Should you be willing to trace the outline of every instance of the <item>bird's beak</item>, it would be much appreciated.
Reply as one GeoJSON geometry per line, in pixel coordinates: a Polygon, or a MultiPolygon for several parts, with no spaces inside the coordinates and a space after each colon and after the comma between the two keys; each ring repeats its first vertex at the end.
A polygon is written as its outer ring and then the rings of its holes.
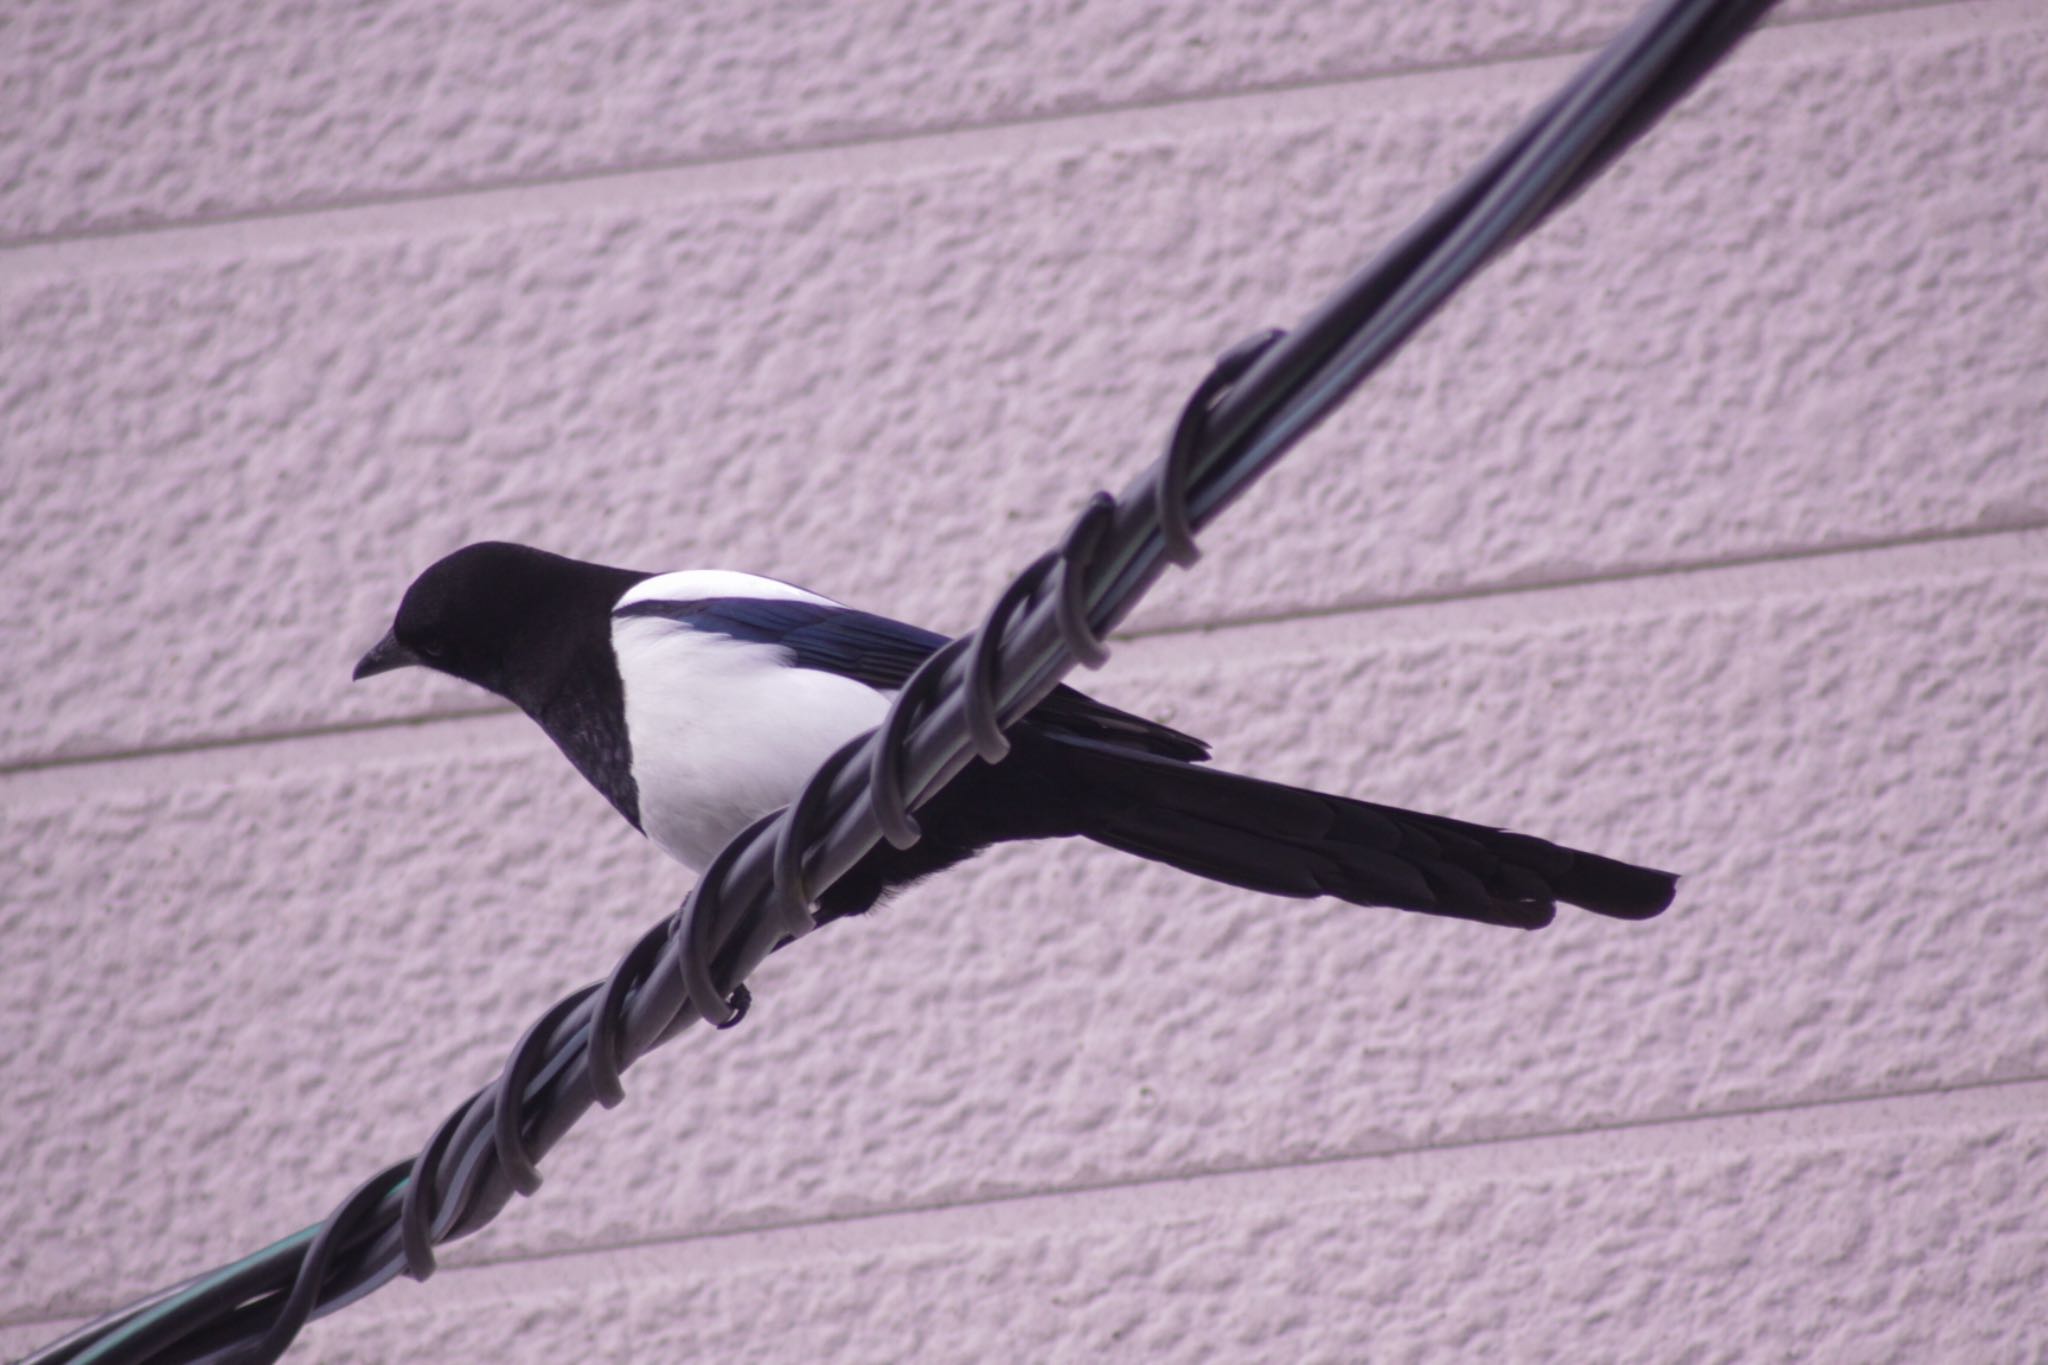
{"type": "Polygon", "coordinates": [[[389,632],[360,658],[351,676],[356,681],[403,667],[422,664],[420,657],[397,640],[394,630],[389,632]]]}

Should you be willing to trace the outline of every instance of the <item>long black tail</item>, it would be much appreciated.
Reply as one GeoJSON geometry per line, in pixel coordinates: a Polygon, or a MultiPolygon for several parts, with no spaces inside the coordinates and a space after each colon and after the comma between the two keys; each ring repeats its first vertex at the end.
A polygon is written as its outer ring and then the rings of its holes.
{"type": "Polygon", "coordinates": [[[1378,905],[1530,929],[1547,926],[1559,901],[1620,919],[1647,919],[1668,908],[1675,891],[1677,876],[1560,846],[1534,837],[1288,786],[1122,748],[1074,740],[1063,744],[1080,788],[1088,797],[1081,833],[1097,842],[1216,880],[1270,894],[1301,897],[1328,895],[1359,905],[1378,905]]]}

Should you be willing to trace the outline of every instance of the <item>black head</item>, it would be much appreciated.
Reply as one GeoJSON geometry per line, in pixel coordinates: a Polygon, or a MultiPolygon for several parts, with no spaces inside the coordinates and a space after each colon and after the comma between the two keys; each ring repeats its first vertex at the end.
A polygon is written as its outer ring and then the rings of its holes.
{"type": "Polygon", "coordinates": [[[516,544],[486,541],[457,550],[425,570],[406,591],[390,631],[360,659],[353,674],[356,680],[413,664],[428,667],[486,688],[538,716],[598,650],[609,668],[609,612],[621,594],[649,575],[578,561],[516,544]]]}

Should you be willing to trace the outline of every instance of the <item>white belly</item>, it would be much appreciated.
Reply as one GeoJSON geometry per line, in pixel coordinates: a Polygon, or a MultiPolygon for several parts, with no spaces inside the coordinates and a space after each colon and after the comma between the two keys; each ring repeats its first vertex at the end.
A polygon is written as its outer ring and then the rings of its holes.
{"type": "Polygon", "coordinates": [[[881,723],[890,699],[860,683],[828,673],[788,666],[785,651],[772,645],[740,641],[649,616],[614,620],[613,641],[620,669],[642,827],[657,847],[699,872],[726,842],[758,817],[791,802],[823,760],[852,737],[881,723]]]}

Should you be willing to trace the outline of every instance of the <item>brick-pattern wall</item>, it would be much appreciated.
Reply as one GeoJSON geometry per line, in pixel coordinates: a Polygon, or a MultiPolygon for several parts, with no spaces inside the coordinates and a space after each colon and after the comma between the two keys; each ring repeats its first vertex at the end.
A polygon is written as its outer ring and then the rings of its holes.
{"type": "MultiPolygon", "coordinates": [[[[1212,738],[1228,765],[1540,833],[1686,872],[1677,908],[1640,927],[1569,914],[1541,936],[1231,891],[1085,847],[1006,849],[769,963],[745,1027],[659,1053],[547,1163],[548,1183],[419,1286],[403,1283],[308,1330],[297,1358],[317,1360],[2043,1360],[2048,1354],[2048,73],[2048,9],[2034,0],[1794,4],[1610,178],[1495,269],[1210,536],[1205,561],[1162,587],[1089,689],[1212,738]]],[[[27,0],[0,17],[0,933],[0,1354],[305,1224],[487,1078],[533,1013],[610,962],[687,887],[516,715],[428,677],[346,681],[415,570],[466,539],[505,537],[632,565],[749,567],[942,628],[962,628],[1098,483],[1116,486],[1155,451],[1180,398],[1222,344],[1307,310],[1631,12],[1626,0],[982,4],[322,3],[288,7],[27,0]]]]}

